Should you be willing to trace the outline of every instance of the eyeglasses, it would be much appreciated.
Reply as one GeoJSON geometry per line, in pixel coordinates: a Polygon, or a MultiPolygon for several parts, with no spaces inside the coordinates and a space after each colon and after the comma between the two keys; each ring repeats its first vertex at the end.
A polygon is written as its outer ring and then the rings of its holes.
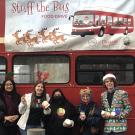
{"type": "Polygon", "coordinates": [[[11,83],[7,83],[9,84],[5,84],[5,86],[12,86],[14,84],[11,83]]]}

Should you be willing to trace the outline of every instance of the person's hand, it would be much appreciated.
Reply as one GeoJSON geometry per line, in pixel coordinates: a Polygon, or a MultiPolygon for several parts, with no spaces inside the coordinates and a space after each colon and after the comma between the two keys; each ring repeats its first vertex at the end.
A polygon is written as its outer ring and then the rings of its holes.
{"type": "Polygon", "coordinates": [[[101,114],[102,118],[109,118],[109,116],[105,114],[101,114]]]}
{"type": "Polygon", "coordinates": [[[42,104],[42,108],[46,110],[48,110],[50,106],[49,102],[47,101],[43,101],[42,104]]]}
{"type": "Polygon", "coordinates": [[[67,128],[71,128],[72,127],[71,123],[70,125],[66,124],[62,125],[67,128]]]}
{"type": "Polygon", "coordinates": [[[5,121],[14,122],[12,120],[12,116],[5,116],[4,119],[5,121]]]}
{"type": "Polygon", "coordinates": [[[18,119],[19,115],[13,115],[12,117],[12,121],[16,121],[18,119]]]}
{"type": "Polygon", "coordinates": [[[10,116],[5,116],[4,119],[6,121],[13,122],[20,116],[16,115],[12,115],[10,116]]]}
{"type": "Polygon", "coordinates": [[[83,122],[86,118],[86,115],[84,114],[82,115],[81,113],[79,117],[83,122]]]}
{"type": "Polygon", "coordinates": [[[65,119],[64,123],[63,121],[63,126],[67,128],[70,128],[74,126],[74,121],[69,119],[65,119]]]}
{"type": "Polygon", "coordinates": [[[111,113],[107,112],[103,113],[101,113],[101,115],[102,117],[107,119],[110,118],[111,118],[111,113]]]}
{"type": "Polygon", "coordinates": [[[25,100],[25,96],[24,94],[21,98],[21,102],[25,105],[27,105],[26,98],[25,100]]]}

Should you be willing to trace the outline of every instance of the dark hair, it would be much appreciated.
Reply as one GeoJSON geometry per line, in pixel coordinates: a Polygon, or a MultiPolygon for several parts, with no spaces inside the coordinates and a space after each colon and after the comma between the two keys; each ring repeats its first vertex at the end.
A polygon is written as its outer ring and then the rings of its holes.
{"type": "Polygon", "coordinates": [[[56,90],[55,88],[52,94],[52,97],[54,97],[54,95],[56,92],[60,92],[63,97],[65,98],[65,97],[61,89],[57,88],[56,90]]]}
{"type": "Polygon", "coordinates": [[[61,89],[57,88],[55,90],[54,88],[50,101],[50,103],[52,103],[54,99],[54,95],[56,92],[60,92],[62,96],[64,101],[66,100],[67,102],[67,100],[64,95],[61,89]]]}
{"type": "Polygon", "coordinates": [[[11,82],[13,85],[13,89],[10,93],[14,102],[15,102],[15,103],[17,107],[20,102],[20,95],[17,93],[16,88],[16,83],[14,82],[15,81],[10,78],[6,78],[8,79],[5,79],[5,82],[4,80],[1,86],[0,93],[2,96],[5,91],[5,85],[7,81],[11,81],[11,82]]]}
{"type": "MultiPolygon", "coordinates": [[[[114,82],[114,87],[117,87],[118,85],[116,79],[109,77],[111,78],[107,78],[114,82]]],[[[106,87],[105,82],[104,80],[103,85],[106,89],[106,87]]]]}
{"type": "Polygon", "coordinates": [[[4,80],[1,86],[1,91],[4,92],[5,90],[5,85],[7,81],[11,81],[12,85],[13,83],[13,88],[12,93],[16,93],[16,85],[14,81],[15,80],[10,79],[6,79],[5,82],[4,80]]]}

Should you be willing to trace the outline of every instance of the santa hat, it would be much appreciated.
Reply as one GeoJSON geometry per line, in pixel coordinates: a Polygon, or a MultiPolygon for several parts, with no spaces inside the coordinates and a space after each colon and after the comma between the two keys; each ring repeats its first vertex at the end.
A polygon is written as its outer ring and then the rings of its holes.
{"type": "Polygon", "coordinates": [[[103,79],[102,79],[104,83],[105,79],[110,78],[112,78],[116,80],[116,79],[115,75],[114,75],[110,73],[108,75],[107,73],[104,77],[103,75],[103,79]]]}

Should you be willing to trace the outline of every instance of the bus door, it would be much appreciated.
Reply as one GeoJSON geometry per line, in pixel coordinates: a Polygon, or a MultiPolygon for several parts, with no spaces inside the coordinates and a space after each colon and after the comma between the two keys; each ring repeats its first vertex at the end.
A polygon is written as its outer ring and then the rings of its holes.
{"type": "Polygon", "coordinates": [[[106,29],[106,33],[111,35],[115,33],[114,32],[112,28],[113,23],[113,19],[112,16],[107,16],[107,22],[106,29]]]}
{"type": "Polygon", "coordinates": [[[106,33],[106,17],[107,16],[103,15],[101,16],[100,17],[100,27],[98,32],[98,36],[101,37],[106,33]]]}

